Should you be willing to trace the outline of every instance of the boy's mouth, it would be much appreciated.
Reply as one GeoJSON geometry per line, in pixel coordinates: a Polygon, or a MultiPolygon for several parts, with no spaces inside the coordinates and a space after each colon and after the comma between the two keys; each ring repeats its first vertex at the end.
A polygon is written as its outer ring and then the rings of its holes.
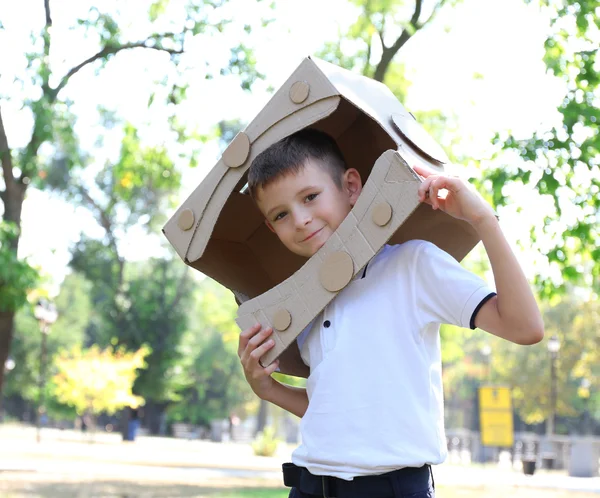
{"type": "Polygon", "coordinates": [[[309,240],[319,233],[323,228],[323,227],[319,229],[312,233],[307,237],[300,242],[305,242],[309,240]]]}

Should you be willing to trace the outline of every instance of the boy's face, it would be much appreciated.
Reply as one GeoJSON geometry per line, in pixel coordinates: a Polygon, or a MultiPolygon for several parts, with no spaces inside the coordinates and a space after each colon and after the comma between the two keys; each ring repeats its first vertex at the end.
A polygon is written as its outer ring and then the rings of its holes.
{"type": "Polygon", "coordinates": [[[327,169],[322,167],[309,159],[298,173],[285,175],[258,189],[256,199],[259,208],[266,219],[266,223],[288,249],[296,254],[309,258],[316,253],[336,230],[354,206],[362,189],[362,183],[358,171],[350,168],[343,174],[341,190],[336,184],[327,169]]]}

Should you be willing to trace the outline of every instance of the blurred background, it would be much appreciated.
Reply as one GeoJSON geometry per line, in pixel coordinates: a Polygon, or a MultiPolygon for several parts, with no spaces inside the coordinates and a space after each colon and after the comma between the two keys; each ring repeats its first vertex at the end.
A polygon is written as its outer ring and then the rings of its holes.
{"type": "MultiPolygon", "coordinates": [[[[596,0],[109,0],[22,0],[0,6],[0,265],[0,495],[9,496],[285,496],[277,469],[298,442],[298,419],[257,400],[246,384],[237,356],[236,304],[230,292],[182,263],[159,231],[166,220],[208,173],[236,133],[246,126],[306,55],[314,55],[385,83],[447,151],[454,164],[450,171],[468,178],[497,210],[503,228],[536,291],[546,325],[546,340],[532,347],[519,347],[480,332],[443,326],[442,339],[449,462],[440,468],[440,497],[469,496],[452,490],[474,488],[474,496],[505,496],[507,492],[558,497],[600,492],[600,332],[600,228],[600,76],[600,2],[596,0]],[[508,392],[508,401],[500,408],[484,400],[508,392]],[[506,417],[489,416],[498,408],[506,417]]],[[[463,264],[492,283],[489,264],[479,245],[463,264]]]]}

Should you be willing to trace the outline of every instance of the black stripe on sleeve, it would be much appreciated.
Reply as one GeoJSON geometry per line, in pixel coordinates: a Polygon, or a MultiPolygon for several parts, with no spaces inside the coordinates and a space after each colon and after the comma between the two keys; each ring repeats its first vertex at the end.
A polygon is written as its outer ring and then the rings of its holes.
{"type": "Polygon", "coordinates": [[[470,320],[470,327],[473,331],[476,327],[475,324],[475,320],[478,313],[485,303],[489,301],[492,297],[496,296],[498,294],[495,292],[491,292],[491,293],[484,297],[474,310],[470,320]]]}

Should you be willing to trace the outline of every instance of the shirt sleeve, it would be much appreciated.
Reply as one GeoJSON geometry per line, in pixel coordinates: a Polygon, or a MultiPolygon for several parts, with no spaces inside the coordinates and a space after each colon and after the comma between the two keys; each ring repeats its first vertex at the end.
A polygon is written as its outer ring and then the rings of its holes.
{"type": "Polygon", "coordinates": [[[416,301],[423,323],[444,323],[474,329],[476,314],[485,302],[497,294],[482,279],[465,269],[451,256],[430,242],[422,242],[419,246],[414,270],[415,274],[415,283],[416,301]]]}

